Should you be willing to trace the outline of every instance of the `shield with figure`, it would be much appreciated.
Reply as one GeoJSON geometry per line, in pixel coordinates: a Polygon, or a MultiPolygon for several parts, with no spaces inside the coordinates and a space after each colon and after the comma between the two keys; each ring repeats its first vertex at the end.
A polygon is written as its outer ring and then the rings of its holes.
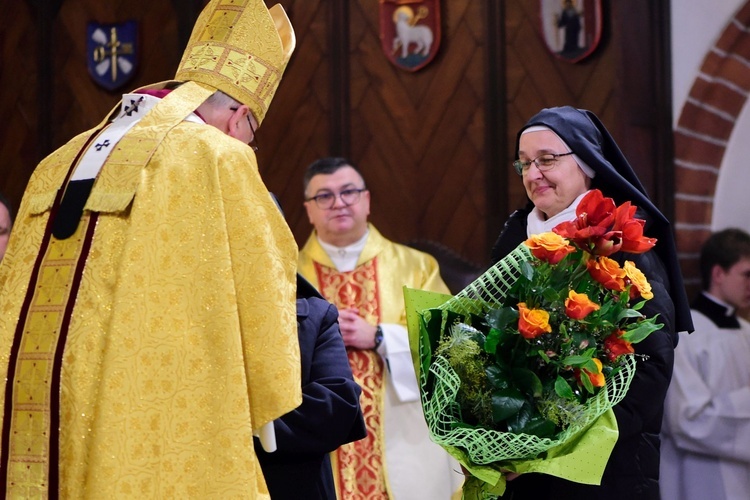
{"type": "Polygon", "coordinates": [[[417,71],[433,60],[439,48],[441,35],[440,4],[439,0],[380,0],[380,32],[381,46],[390,61],[399,68],[409,71],[417,71]]]}
{"type": "Polygon", "coordinates": [[[575,63],[580,61],[592,54],[600,42],[602,31],[602,11],[601,0],[540,0],[540,14],[542,35],[548,49],[557,57],[568,62],[575,63]]]}
{"type": "Polygon", "coordinates": [[[87,30],[87,64],[90,75],[97,84],[111,91],[116,89],[126,84],[134,77],[137,64],[137,24],[134,20],[117,24],[101,24],[93,22],[88,23],[87,30]]]}

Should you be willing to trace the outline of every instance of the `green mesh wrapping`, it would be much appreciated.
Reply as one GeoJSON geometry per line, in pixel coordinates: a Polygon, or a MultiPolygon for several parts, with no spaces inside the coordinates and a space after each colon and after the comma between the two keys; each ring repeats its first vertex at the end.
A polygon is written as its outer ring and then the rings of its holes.
{"type": "Polygon", "coordinates": [[[500,305],[513,285],[521,274],[520,269],[522,263],[534,259],[526,245],[522,244],[515,249],[489,269],[455,296],[440,307],[441,310],[449,310],[468,317],[469,313],[480,314],[500,305]]]}
{"type": "MultiPolygon", "coordinates": [[[[606,386],[582,406],[581,417],[557,435],[555,439],[541,438],[534,435],[495,431],[483,428],[469,428],[458,426],[462,422],[459,403],[456,401],[460,380],[445,358],[440,356],[432,357],[428,346],[424,345],[425,336],[421,335],[419,345],[419,353],[423,366],[429,361],[429,374],[422,370],[420,376],[423,410],[433,441],[443,446],[457,447],[466,451],[473,463],[482,465],[505,460],[526,459],[533,458],[554,447],[565,443],[585,429],[598,418],[623,399],[634,376],[636,363],[633,356],[625,356],[624,366],[607,379],[606,386]]],[[[520,264],[532,258],[526,246],[521,245],[458,294],[440,306],[439,310],[452,312],[468,317],[469,313],[482,314],[501,305],[503,299],[519,275],[520,264]]]]}

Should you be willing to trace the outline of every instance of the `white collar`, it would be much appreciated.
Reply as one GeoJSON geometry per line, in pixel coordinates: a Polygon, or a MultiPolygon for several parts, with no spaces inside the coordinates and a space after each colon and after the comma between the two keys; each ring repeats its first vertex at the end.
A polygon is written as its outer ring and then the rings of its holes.
{"type": "MultiPolygon", "coordinates": [[[[120,113],[107,128],[102,131],[91,144],[84,154],[71,178],[72,181],[92,179],[96,178],[103,165],[115,147],[128,131],[133,127],[155,106],[160,102],[160,98],[146,94],[123,94],[120,113]]],[[[206,123],[201,118],[192,112],[185,120],[197,123],[206,123]]]]}
{"type": "Polygon", "coordinates": [[[590,191],[587,191],[580,195],[565,209],[552,217],[545,219],[544,213],[536,207],[530,212],[527,218],[527,236],[551,231],[556,226],[562,222],[571,221],[576,218],[576,209],[582,199],[590,191]]]}
{"type": "Polygon", "coordinates": [[[726,309],[725,316],[733,316],[735,309],[735,307],[729,304],[704,290],[702,293],[710,299],[718,304],[722,306],[726,309]]]}
{"type": "Polygon", "coordinates": [[[347,246],[341,247],[327,243],[317,237],[319,243],[336,267],[339,272],[346,272],[354,270],[357,264],[358,259],[366,244],[369,233],[369,228],[363,236],[357,241],[347,246]]]}

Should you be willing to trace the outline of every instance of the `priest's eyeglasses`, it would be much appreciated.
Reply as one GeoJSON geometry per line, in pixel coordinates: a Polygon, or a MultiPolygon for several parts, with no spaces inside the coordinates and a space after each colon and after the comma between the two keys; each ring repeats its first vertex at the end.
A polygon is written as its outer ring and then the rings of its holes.
{"type": "Polygon", "coordinates": [[[550,153],[538,156],[537,158],[527,161],[516,160],[512,164],[517,174],[521,176],[527,172],[531,164],[534,163],[541,172],[550,170],[556,166],[559,157],[567,156],[575,153],[571,151],[571,152],[562,153],[558,154],[550,153]]]}
{"type": "MultiPolygon", "coordinates": [[[[252,148],[254,152],[257,152],[259,149],[257,142],[256,133],[256,129],[253,127],[249,112],[246,116],[250,129],[252,133],[253,137],[248,144],[252,148]]],[[[229,110],[236,111],[240,108],[236,107],[230,107],[229,110]]]]}
{"type": "Polygon", "coordinates": [[[335,205],[337,195],[341,200],[345,206],[350,206],[358,203],[362,192],[367,190],[367,188],[350,188],[341,191],[338,195],[332,192],[325,191],[304,200],[306,201],[310,201],[314,200],[319,209],[325,210],[330,209],[335,205]]]}

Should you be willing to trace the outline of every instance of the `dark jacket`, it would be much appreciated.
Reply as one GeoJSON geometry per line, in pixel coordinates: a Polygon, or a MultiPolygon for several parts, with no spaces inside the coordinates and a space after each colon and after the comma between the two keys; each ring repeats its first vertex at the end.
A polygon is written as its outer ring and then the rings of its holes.
{"type": "MultiPolygon", "coordinates": [[[[621,264],[630,259],[644,273],[652,287],[654,298],[648,301],[641,312],[648,317],[659,314],[659,319],[665,326],[634,346],[636,353],[647,357],[638,356],[636,373],[625,398],[613,408],[619,428],[619,437],[605,469],[601,486],[584,485],[542,474],[525,474],[508,483],[508,489],[503,498],[544,500],[549,499],[600,499],[605,500],[658,499],[659,451],[660,444],[659,435],[663,412],[663,403],[671,378],[674,356],[673,347],[676,342],[674,306],[671,299],[668,272],[654,250],[639,255],[620,253],[609,256],[621,264]]],[[[526,239],[527,216],[531,207],[512,213],[493,249],[492,260],[497,261],[526,239]]],[[[650,237],[648,220],[643,233],[650,237]]],[[[635,216],[642,218],[647,217],[640,212],[635,216]]]]}
{"type": "Polygon", "coordinates": [[[322,499],[336,499],[329,454],[343,444],[365,438],[366,430],[359,402],[360,387],[353,379],[345,348],[337,322],[338,312],[332,304],[318,297],[297,298],[297,317],[302,369],[302,383],[303,403],[297,408],[274,422],[278,450],[272,453],[264,452],[256,438],[255,446],[272,500],[322,499]]]}

